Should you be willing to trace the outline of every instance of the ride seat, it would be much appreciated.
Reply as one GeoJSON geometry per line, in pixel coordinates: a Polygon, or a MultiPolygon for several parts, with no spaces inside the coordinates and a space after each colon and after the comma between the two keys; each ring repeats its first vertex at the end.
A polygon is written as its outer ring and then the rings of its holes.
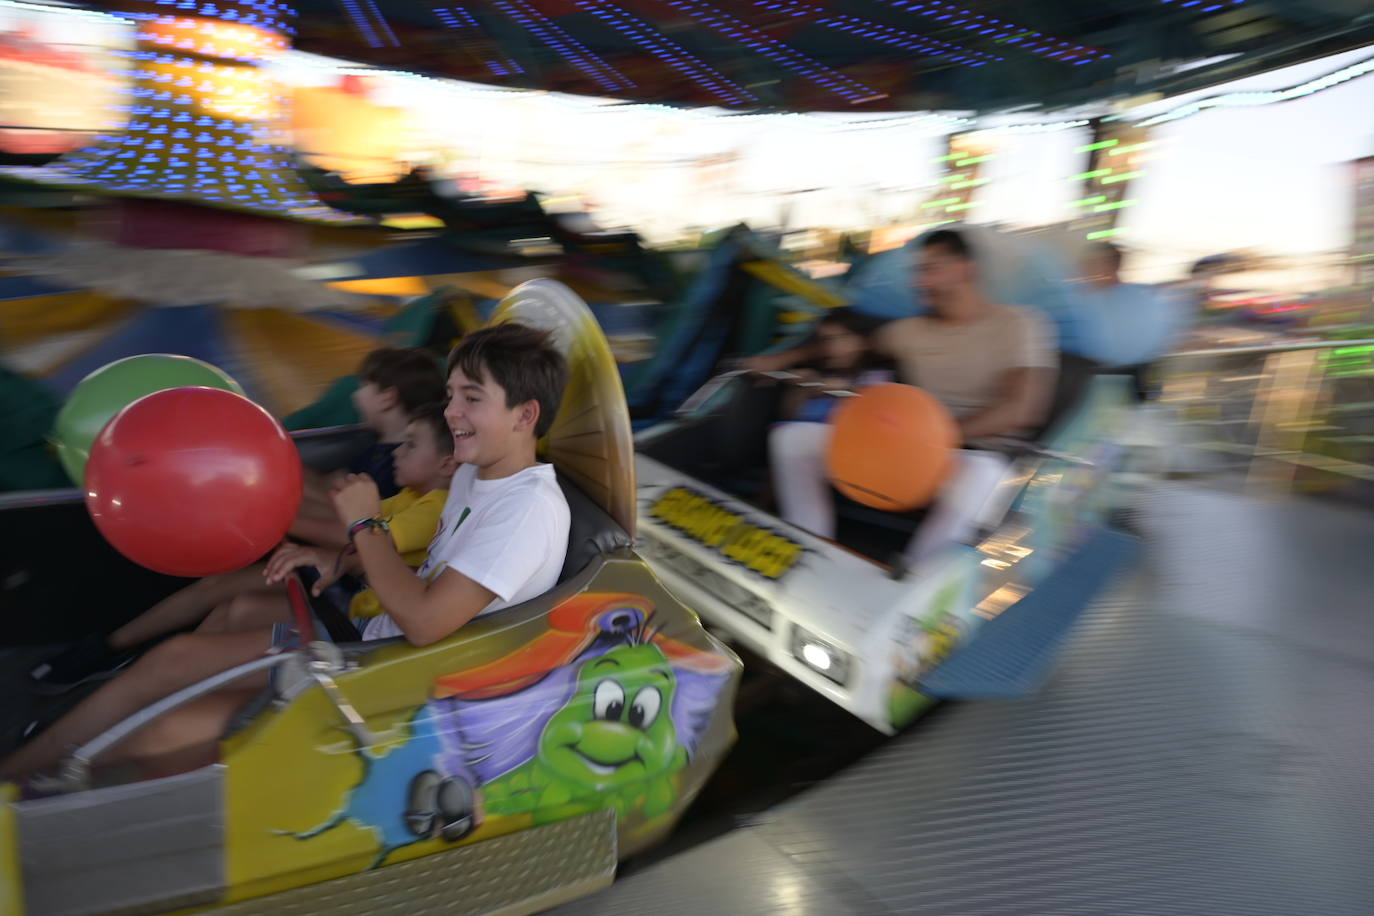
{"type": "Polygon", "coordinates": [[[585,494],[560,471],[556,476],[568,504],[570,516],[569,537],[565,560],[559,579],[561,583],[578,574],[597,557],[615,550],[631,546],[632,538],[607,512],[585,494]]]}

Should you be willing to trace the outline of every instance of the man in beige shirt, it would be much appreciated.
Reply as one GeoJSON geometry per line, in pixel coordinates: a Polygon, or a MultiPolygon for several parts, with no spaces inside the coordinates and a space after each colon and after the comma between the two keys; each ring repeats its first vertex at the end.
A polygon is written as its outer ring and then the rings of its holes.
{"type": "MultiPolygon", "coordinates": [[[[1051,398],[1058,364],[1054,330],[1036,310],[987,302],[979,292],[974,255],[961,235],[947,229],[924,236],[917,249],[917,283],[931,311],[926,315],[893,321],[874,334],[874,346],[897,361],[903,381],[927,390],[951,410],[965,442],[984,437],[1025,433],[1043,420],[1051,398]]],[[[770,452],[775,490],[784,519],[826,537],[833,537],[835,524],[832,496],[825,473],[825,457],[832,429],[827,424],[791,423],[778,425],[770,435],[770,452]]],[[[921,529],[907,550],[907,560],[915,562],[947,543],[964,541],[973,535],[979,513],[1005,473],[1007,461],[996,452],[959,450],[956,471],[939,495],[921,529]]],[[[801,350],[751,359],[751,369],[782,369],[805,357],[801,350]]]]}

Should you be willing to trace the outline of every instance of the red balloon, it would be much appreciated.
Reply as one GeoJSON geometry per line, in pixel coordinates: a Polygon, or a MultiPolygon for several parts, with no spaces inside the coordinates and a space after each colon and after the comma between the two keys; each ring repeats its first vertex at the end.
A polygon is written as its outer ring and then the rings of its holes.
{"type": "Polygon", "coordinates": [[[155,392],[129,404],[107,423],[92,447],[85,474],[86,502],[95,524],[110,544],[130,560],[156,571],[175,576],[199,577],[237,570],[261,558],[282,539],[300,507],[303,475],[298,450],[278,421],[256,403],[234,392],[202,387],[181,387],[155,392]]]}

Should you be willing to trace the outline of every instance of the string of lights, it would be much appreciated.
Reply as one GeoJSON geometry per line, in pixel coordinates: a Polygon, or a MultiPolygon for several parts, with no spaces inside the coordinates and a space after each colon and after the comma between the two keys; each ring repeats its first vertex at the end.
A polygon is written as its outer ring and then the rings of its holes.
{"type": "Polygon", "coordinates": [[[886,95],[822,64],[727,13],[699,0],[658,0],[695,19],[714,31],[725,36],[766,57],[853,104],[885,98],[886,95]]]}
{"type": "Polygon", "coordinates": [[[381,40],[369,19],[363,12],[360,0],[341,0],[341,5],[353,24],[355,29],[362,37],[369,47],[378,48],[382,46],[381,40]]]}
{"type": "Polygon", "coordinates": [[[1036,54],[1075,65],[1081,65],[1110,58],[1110,54],[1101,49],[1091,48],[1048,36],[1003,20],[977,13],[940,0],[879,0],[890,6],[928,17],[944,26],[956,28],[1036,54]]]}
{"type": "Polygon", "coordinates": [[[706,89],[727,105],[745,105],[759,102],[758,96],[728,78],[696,56],[687,53],[682,47],[624,9],[604,0],[573,0],[575,5],[608,24],[684,76],[706,89]]]}
{"type": "Polygon", "coordinates": [[[817,25],[852,34],[907,50],[941,57],[956,63],[966,63],[972,66],[980,66],[1003,58],[893,27],[841,13],[837,13],[801,0],[752,0],[753,6],[770,10],[796,18],[805,18],[817,25]]]}
{"type": "Polygon", "coordinates": [[[471,36],[472,43],[480,47],[480,53],[486,55],[482,61],[495,76],[508,76],[525,72],[523,67],[512,57],[500,54],[494,41],[490,38],[481,24],[471,12],[460,7],[447,8],[439,7],[433,10],[437,19],[448,28],[471,36]]]}
{"type": "Polygon", "coordinates": [[[1223,2],[1215,2],[1215,0],[1161,0],[1162,3],[1184,8],[1201,7],[1200,12],[1213,12],[1225,8],[1239,6],[1247,0],[1223,0],[1223,2]]]}
{"type": "Polygon", "coordinates": [[[636,84],[589,50],[526,0],[488,0],[493,6],[525,28],[559,54],[575,68],[586,75],[607,91],[614,92],[635,88],[636,84]]]}
{"type": "Polygon", "coordinates": [[[394,46],[399,48],[400,44],[384,16],[374,0],[365,0],[366,5],[378,27],[384,34],[389,43],[394,46]]]}

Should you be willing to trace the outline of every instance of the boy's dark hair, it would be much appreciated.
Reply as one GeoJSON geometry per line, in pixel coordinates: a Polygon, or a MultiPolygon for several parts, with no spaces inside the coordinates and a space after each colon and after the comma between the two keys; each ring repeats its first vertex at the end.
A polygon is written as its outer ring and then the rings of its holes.
{"type": "Polygon", "coordinates": [[[410,422],[423,425],[428,427],[440,451],[451,454],[454,449],[454,439],[444,414],[446,403],[439,401],[423,405],[410,414],[410,422]]]}
{"type": "Polygon", "coordinates": [[[958,232],[947,229],[938,229],[920,239],[919,248],[926,249],[938,246],[943,247],[951,254],[964,260],[969,261],[975,260],[975,255],[964,237],[958,232]]]}
{"type": "Polygon", "coordinates": [[[551,426],[561,399],[568,372],[565,360],[553,345],[549,333],[515,323],[507,322],[470,333],[463,338],[449,355],[445,374],[450,377],[455,369],[461,369],[466,377],[484,385],[488,371],[496,384],[506,391],[506,407],[511,408],[530,400],[538,401],[540,413],[535,432],[536,438],[543,436],[551,426]]]}
{"type": "Polygon", "coordinates": [[[440,375],[437,360],[423,349],[384,347],[371,351],[363,360],[357,373],[364,383],[373,383],[379,390],[395,389],[401,406],[407,414],[413,414],[422,406],[444,399],[444,377],[440,375]]]}

